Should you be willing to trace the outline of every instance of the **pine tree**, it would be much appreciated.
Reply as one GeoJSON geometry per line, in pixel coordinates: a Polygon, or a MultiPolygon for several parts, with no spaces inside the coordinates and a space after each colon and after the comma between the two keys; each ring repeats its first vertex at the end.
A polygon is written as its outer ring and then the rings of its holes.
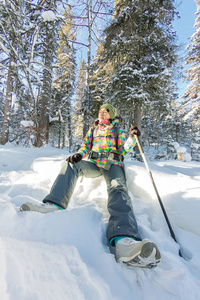
{"type": "MultiPolygon", "coordinates": [[[[64,13],[65,20],[68,21],[63,23],[60,29],[59,38],[59,47],[57,53],[58,54],[56,68],[56,75],[54,83],[55,93],[55,97],[56,103],[53,103],[53,108],[52,113],[54,113],[57,106],[57,116],[59,113],[62,117],[58,125],[59,129],[59,137],[61,137],[62,135],[63,145],[64,148],[65,144],[65,137],[67,132],[68,139],[69,151],[71,151],[72,141],[72,120],[71,122],[72,114],[72,107],[71,103],[74,92],[75,86],[75,73],[76,69],[75,56],[75,51],[73,45],[73,41],[75,41],[75,36],[73,22],[73,16],[71,15],[70,8],[68,8],[67,12],[64,13]],[[67,41],[70,40],[70,42],[67,41]]],[[[60,138],[57,146],[60,147],[61,142],[60,138]]]]}
{"type": "Polygon", "coordinates": [[[86,63],[84,59],[83,59],[81,63],[79,68],[77,81],[76,98],[74,109],[73,121],[74,127],[73,125],[74,139],[74,144],[80,145],[84,136],[84,127],[83,129],[84,121],[84,106],[86,102],[86,84],[87,86],[86,79],[86,63]]]}
{"type": "Polygon", "coordinates": [[[184,94],[185,99],[184,106],[188,108],[189,114],[189,115],[193,115],[197,125],[200,125],[200,121],[199,117],[200,111],[200,75],[199,77],[200,71],[200,46],[199,48],[200,42],[200,1],[196,0],[197,4],[197,16],[195,22],[195,31],[191,38],[191,42],[188,47],[188,54],[186,62],[186,64],[189,64],[189,69],[185,72],[187,72],[187,77],[186,77],[189,83],[185,95],[184,94]]]}
{"type": "Polygon", "coordinates": [[[174,34],[172,30],[171,23],[175,15],[175,10],[172,1],[144,0],[137,0],[133,1],[129,0],[123,1],[119,0],[115,2],[115,13],[114,18],[110,25],[105,30],[106,37],[104,46],[106,59],[112,61],[113,69],[113,73],[107,91],[107,96],[123,113],[124,107],[133,114],[135,123],[140,127],[142,110],[146,109],[150,109],[157,113],[165,111],[167,113],[175,92],[175,88],[173,81],[174,64],[176,63],[176,57],[175,52],[176,48],[174,34]]]}
{"type": "Polygon", "coordinates": [[[53,68],[54,54],[56,50],[55,37],[58,29],[57,25],[59,21],[55,15],[56,9],[56,1],[52,0],[49,5],[48,1],[44,6],[42,13],[43,19],[41,23],[42,34],[41,36],[43,44],[43,57],[44,63],[43,68],[42,83],[42,87],[40,109],[39,122],[37,130],[35,145],[37,148],[48,142],[49,136],[49,111],[52,89],[52,85],[53,79],[52,74],[53,68]]]}
{"type": "Polygon", "coordinates": [[[16,81],[17,65],[19,56],[20,46],[20,42],[21,38],[19,29],[22,29],[22,24],[20,16],[22,7],[20,1],[8,1],[6,0],[4,4],[0,5],[0,16],[1,20],[0,27],[0,36],[1,62],[1,69],[6,76],[6,91],[4,105],[4,116],[2,124],[1,139],[1,144],[5,144],[8,142],[9,134],[10,117],[11,113],[12,99],[14,95],[14,88],[16,81]]]}
{"type": "Polygon", "coordinates": [[[194,139],[191,145],[191,151],[192,159],[198,161],[200,161],[200,131],[199,131],[194,138],[194,139]]]}
{"type": "MultiPolygon", "coordinates": [[[[7,86],[7,92],[4,96],[3,102],[0,109],[3,112],[4,118],[1,123],[1,142],[6,143],[9,135],[11,141],[18,137],[24,138],[25,135],[30,133],[20,127],[21,120],[25,119],[34,121],[34,125],[31,129],[32,133],[37,136],[35,145],[39,146],[48,141],[49,106],[52,98],[53,63],[56,56],[56,40],[58,36],[60,18],[57,14],[57,1],[53,0],[33,1],[24,0],[16,1],[13,0],[9,1],[5,0],[0,6],[0,14],[1,18],[0,31],[0,47],[1,51],[0,62],[1,73],[5,74],[0,82],[4,86],[3,91],[7,86]],[[15,102],[10,102],[13,96],[15,102]],[[8,128],[12,128],[9,134],[8,128]]],[[[62,1],[63,6],[65,1],[62,1]]]]}
{"type": "Polygon", "coordinates": [[[97,115],[100,105],[102,105],[105,101],[106,103],[106,91],[112,71],[113,69],[112,64],[109,60],[106,64],[104,57],[104,52],[103,45],[102,41],[98,46],[96,53],[97,54],[94,58],[91,65],[92,72],[91,76],[90,85],[91,96],[92,102],[92,107],[91,112],[93,116],[97,115]]]}
{"type": "Polygon", "coordinates": [[[83,131],[84,135],[86,134],[90,125],[91,121],[91,112],[93,108],[92,98],[90,89],[92,84],[91,80],[92,72],[93,72],[91,64],[92,58],[92,47],[93,43],[98,43],[100,39],[98,34],[101,33],[102,26],[106,23],[107,17],[109,18],[111,14],[110,10],[112,9],[112,5],[113,1],[107,0],[101,1],[103,0],[87,0],[83,1],[77,0],[71,4],[72,8],[75,13],[75,19],[77,26],[77,31],[86,37],[84,42],[76,41],[77,44],[80,48],[80,44],[85,46],[87,50],[86,71],[86,83],[85,90],[84,105],[82,106],[84,119],[83,122],[83,131]]]}

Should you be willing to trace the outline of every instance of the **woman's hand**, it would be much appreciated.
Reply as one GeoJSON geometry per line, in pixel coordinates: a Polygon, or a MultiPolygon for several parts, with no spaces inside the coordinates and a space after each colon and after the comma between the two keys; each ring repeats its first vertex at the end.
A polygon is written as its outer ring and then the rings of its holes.
{"type": "Polygon", "coordinates": [[[132,139],[134,136],[135,135],[140,136],[141,134],[138,128],[136,127],[138,126],[133,126],[132,124],[129,131],[129,135],[132,139]]]}
{"type": "Polygon", "coordinates": [[[79,153],[75,153],[77,154],[73,154],[73,155],[68,157],[66,160],[67,161],[71,163],[75,162],[76,163],[82,160],[82,155],[79,153]]]}

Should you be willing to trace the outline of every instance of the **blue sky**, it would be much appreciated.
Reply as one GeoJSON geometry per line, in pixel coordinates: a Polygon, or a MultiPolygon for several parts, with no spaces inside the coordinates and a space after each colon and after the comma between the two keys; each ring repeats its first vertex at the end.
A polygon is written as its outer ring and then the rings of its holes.
{"type": "MultiPolygon", "coordinates": [[[[183,44],[182,51],[181,49],[180,53],[181,56],[186,55],[186,48],[187,46],[190,42],[190,38],[194,32],[195,30],[194,25],[196,17],[197,6],[195,1],[193,0],[182,0],[182,2],[178,7],[177,9],[179,13],[180,17],[179,19],[175,20],[173,25],[178,37],[178,42],[179,44],[183,44]]],[[[187,85],[187,83],[183,83],[181,79],[180,79],[178,83],[179,91],[179,97],[183,94],[186,89],[187,85]]],[[[183,65],[185,68],[185,61],[183,58],[183,65]]],[[[181,1],[177,0],[177,4],[181,1]]]]}
{"type": "MultiPolygon", "coordinates": [[[[176,30],[179,40],[179,42],[183,42],[186,44],[188,44],[188,39],[194,32],[194,24],[196,17],[195,12],[196,14],[197,8],[197,6],[195,1],[193,0],[182,0],[182,2],[178,7],[177,9],[179,13],[180,17],[180,19],[177,19],[174,23],[174,29],[176,30]]],[[[181,1],[177,0],[176,2],[178,3],[181,1]]]]}

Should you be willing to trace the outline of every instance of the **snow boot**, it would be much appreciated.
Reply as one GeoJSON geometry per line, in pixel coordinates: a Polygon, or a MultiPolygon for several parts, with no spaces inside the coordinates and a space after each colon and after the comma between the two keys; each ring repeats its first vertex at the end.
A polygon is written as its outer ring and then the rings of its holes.
{"type": "Polygon", "coordinates": [[[20,207],[20,211],[33,211],[41,213],[47,213],[56,211],[62,209],[52,203],[49,202],[40,204],[39,205],[37,204],[32,203],[28,202],[26,203],[25,203],[20,207]]]}
{"type": "Polygon", "coordinates": [[[140,267],[145,268],[155,268],[160,261],[161,260],[161,256],[159,250],[155,244],[150,240],[149,239],[145,239],[141,241],[137,241],[131,238],[123,238],[116,242],[116,254],[115,254],[117,263],[118,262],[122,262],[126,264],[128,266],[140,267]]]}

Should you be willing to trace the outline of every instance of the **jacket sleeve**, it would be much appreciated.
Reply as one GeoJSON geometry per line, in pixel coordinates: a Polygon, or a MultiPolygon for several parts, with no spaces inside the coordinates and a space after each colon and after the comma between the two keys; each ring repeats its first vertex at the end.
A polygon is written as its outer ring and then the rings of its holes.
{"type": "Polygon", "coordinates": [[[94,129],[92,126],[87,133],[84,139],[80,149],[79,148],[78,153],[80,153],[81,154],[83,158],[87,156],[89,152],[92,148],[93,134],[94,129]]]}
{"type": "Polygon", "coordinates": [[[131,138],[130,136],[126,141],[125,135],[122,129],[119,129],[118,140],[118,146],[120,153],[124,156],[128,155],[132,150],[135,146],[136,144],[136,140],[131,138]]]}

